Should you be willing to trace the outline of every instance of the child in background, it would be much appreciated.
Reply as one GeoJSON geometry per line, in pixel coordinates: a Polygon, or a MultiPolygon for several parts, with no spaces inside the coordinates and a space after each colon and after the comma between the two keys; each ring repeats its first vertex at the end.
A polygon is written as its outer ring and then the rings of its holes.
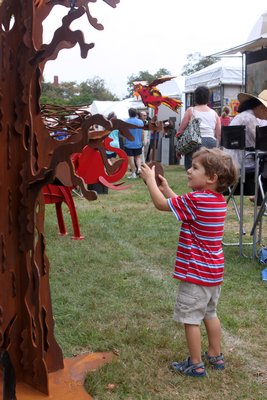
{"type": "Polygon", "coordinates": [[[230,123],[232,119],[231,118],[229,115],[230,113],[230,108],[227,106],[225,106],[222,111],[221,118],[220,116],[221,125],[224,126],[229,126],[230,123]]]}
{"type": "MultiPolygon", "coordinates": [[[[119,132],[116,128],[116,130],[112,130],[108,136],[112,141],[110,142],[110,146],[115,149],[118,148],[120,148],[119,136],[119,132]]],[[[116,161],[117,153],[114,151],[109,151],[107,150],[106,152],[108,160],[112,164],[116,161]]],[[[117,119],[117,117],[115,113],[114,112],[110,112],[107,117],[108,120],[115,119],[117,119]]]]}
{"type": "Polygon", "coordinates": [[[141,167],[141,176],[146,184],[155,207],[162,211],[172,211],[178,221],[182,221],[176,257],[175,269],[173,276],[180,281],[174,314],[174,318],[178,323],[183,323],[189,352],[189,357],[184,361],[172,362],[171,367],[173,371],[194,377],[202,377],[206,376],[205,364],[202,362],[200,325],[203,320],[208,334],[208,349],[205,355],[205,359],[209,365],[218,370],[224,369],[224,357],[221,351],[221,325],[216,313],[216,308],[220,294],[221,285],[223,281],[224,267],[224,257],[222,247],[222,242],[226,212],[226,202],[222,193],[231,185],[236,182],[238,176],[237,169],[229,155],[217,148],[212,149],[202,148],[193,154],[192,167],[187,171],[188,179],[188,185],[193,191],[181,196],[176,195],[169,186],[167,180],[159,174],[160,183],[158,187],[155,178],[155,167],[150,168],[146,164],[141,167]]]}

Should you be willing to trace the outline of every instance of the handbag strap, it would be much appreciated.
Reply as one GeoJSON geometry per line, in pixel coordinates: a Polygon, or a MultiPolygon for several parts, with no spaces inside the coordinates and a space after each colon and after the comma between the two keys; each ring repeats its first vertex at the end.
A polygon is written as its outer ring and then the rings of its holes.
{"type": "Polygon", "coordinates": [[[190,122],[195,118],[194,109],[194,107],[192,107],[192,113],[190,118],[190,122]]]}

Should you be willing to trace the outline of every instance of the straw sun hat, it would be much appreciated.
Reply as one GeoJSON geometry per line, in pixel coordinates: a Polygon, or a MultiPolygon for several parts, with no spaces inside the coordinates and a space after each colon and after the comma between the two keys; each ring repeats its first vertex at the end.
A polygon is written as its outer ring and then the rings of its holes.
{"type": "Polygon", "coordinates": [[[254,98],[259,100],[266,108],[267,106],[267,90],[263,90],[258,96],[246,93],[239,93],[238,95],[238,99],[240,103],[240,104],[247,100],[254,98]]]}

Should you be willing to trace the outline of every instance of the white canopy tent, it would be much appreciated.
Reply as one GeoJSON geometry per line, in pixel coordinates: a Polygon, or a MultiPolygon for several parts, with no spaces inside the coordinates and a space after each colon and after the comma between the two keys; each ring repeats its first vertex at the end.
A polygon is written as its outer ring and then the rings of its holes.
{"type": "Polygon", "coordinates": [[[165,82],[157,86],[163,96],[173,97],[174,98],[178,98],[181,96],[180,83],[177,78],[172,78],[174,79],[165,82]]]}
{"type": "Polygon", "coordinates": [[[255,24],[250,33],[247,39],[247,42],[227,50],[222,51],[218,53],[214,54],[214,56],[228,55],[235,54],[239,52],[241,53],[257,51],[267,47],[267,12],[263,13],[255,24]]]}
{"type": "Polygon", "coordinates": [[[196,72],[185,78],[185,93],[192,92],[200,85],[206,86],[210,88],[222,85],[234,85],[241,86],[243,82],[242,75],[242,57],[229,58],[224,58],[217,62],[201,70],[196,72]]]}
{"type": "Polygon", "coordinates": [[[90,111],[93,115],[99,113],[107,117],[110,112],[115,112],[118,118],[123,120],[129,117],[128,113],[128,109],[130,108],[143,109],[145,108],[142,102],[141,101],[137,101],[133,98],[129,98],[121,101],[93,101],[92,105],[91,106],[90,111]]]}
{"type": "Polygon", "coordinates": [[[245,67],[244,91],[256,94],[267,88],[266,72],[267,66],[267,12],[264,12],[257,21],[248,37],[247,42],[243,44],[227,50],[217,53],[220,55],[226,55],[242,53],[243,63],[245,67]]]}

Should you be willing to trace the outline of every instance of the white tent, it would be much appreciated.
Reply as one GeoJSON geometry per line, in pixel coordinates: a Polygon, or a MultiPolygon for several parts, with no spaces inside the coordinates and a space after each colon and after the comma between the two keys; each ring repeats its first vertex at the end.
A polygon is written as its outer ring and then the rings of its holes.
{"type": "Polygon", "coordinates": [[[185,93],[192,92],[200,85],[206,86],[210,88],[216,87],[222,85],[233,85],[242,86],[242,57],[236,57],[234,58],[224,58],[217,62],[201,70],[196,72],[185,78],[185,93]]]}
{"type": "Polygon", "coordinates": [[[130,108],[143,109],[145,108],[142,102],[143,101],[137,101],[133,98],[129,98],[121,101],[93,101],[92,105],[90,110],[93,115],[99,113],[107,117],[110,112],[114,112],[120,120],[121,119],[125,119],[129,117],[128,110],[130,108]]]}
{"type": "Polygon", "coordinates": [[[245,66],[245,75],[243,92],[244,91],[251,93],[260,93],[264,89],[266,89],[266,74],[267,62],[266,58],[267,44],[267,12],[264,12],[256,22],[249,35],[246,43],[240,45],[230,49],[217,53],[217,55],[228,55],[242,53],[243,63],[245,66]]]}
{"type": "Polygon", "coordinates": [[[267,12],[266,12],[260,16],[260,17],[256,22],[249,35],[246,43],[237,46],[227,50],[222,51],[213,55],[226,55],[235,54],[239,52],[243,53],[246,52],[257,51],[267,47],[267,12]]]}
{"type": "Polygon", "coordinates": [[[258,39],[267,33],[267,12],[266,12],[260,16],[249,35],[247,39],[247,42],[250,42],[258,39]]]}
{"type": "Polygon", "coordinates": [[[181,94],[180,85],[180,83],[177,78],[172,78],[174,79],[165,82],[157,86],[163,96],[166,96],[176,98],[180,98],[181,94]]]}

